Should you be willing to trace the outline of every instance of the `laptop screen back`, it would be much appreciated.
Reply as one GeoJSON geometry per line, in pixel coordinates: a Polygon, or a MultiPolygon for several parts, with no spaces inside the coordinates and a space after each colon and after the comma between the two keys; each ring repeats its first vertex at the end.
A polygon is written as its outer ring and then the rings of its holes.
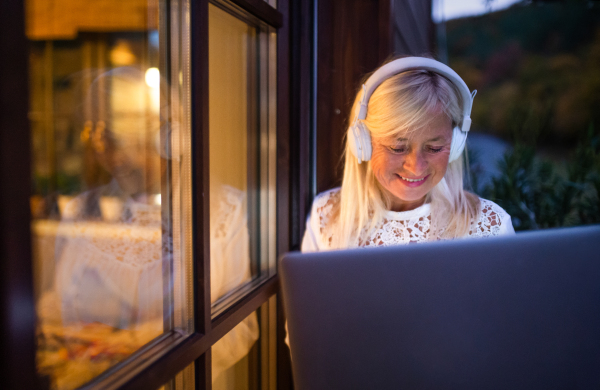
{"type": "Polygon", "coordinates": [[[286,314],[288,321],[294,377],[297,389],[513,389],[600,388],[600,226],[523,233],[516,236],[476,240],[461,240],[375,249],[361,249],[304,254],[292,253],[283,257],[280,268],[286,314]]]}

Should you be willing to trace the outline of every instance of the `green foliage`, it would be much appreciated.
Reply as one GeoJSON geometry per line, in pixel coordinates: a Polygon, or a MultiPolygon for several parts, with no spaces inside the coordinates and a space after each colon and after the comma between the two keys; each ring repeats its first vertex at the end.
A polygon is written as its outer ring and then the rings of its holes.
{"type": "Polygon", "coordinates": [[[544,160],[536,156],[534,146],[519,143],[510,151],[505,154],[499,165],[501,175],[493,179],[491,184],[485,188],[482,195],[503,207],[513,217],[513,224],[516,230],[523,230],[580,225],[600,222],[600,135],[594,131],[594,127],[590,125],[587,132],[583,134],[578,146],[566,165],[544,160]]]}
{"type": "Polygon", "coordinates": [[[539,124],[540,136],[537,141],[545,145],[574,147],[578,139],[576,131],[591,122],[600,124],[600,2],[567,1],[552,3],[532,3],[522,2],[508,9],[480,16],[448,21],[446,27],[449,64],[462,76],[471,89],[479,89],[471,115],[475,129],[507,139],[512,136],[514,118],[531,112],[530,118],[544,119],[539,124]]]}
{"type": "Polygon", "coordinates": [[[476,66],[482,66],[503,47],[509,42],[520,42],[520,46],[528,53],[545,54],[555,54],[561,52],[575,53],[592,41],[598,26],[598,18],[600,14],[600,7],[592,2],[581,1],[577,2],[531,3],[523,1],[505,10],[482,15],[451,20],[447,22],[447,42],[450,57],[462,57],[470,59],[476,66]]]}
{"type": "Polygon", "coordinates": [[[446,25],[449,65],[460,74],[471,89],[479,89],[472,111],[474,128],[485,133],[491,133],[513,142],[515,146],[499,163],[501,174],[482,190],[478,190],[477,173],[472,171],[471,183],[477,192],[501,205],[512,216],[515,229],[522,230],[600,223],[600,134],[589,123],[600,123],[600,3],[577,0],[558,2],[539,2],[523,1],[505,10],[478,16],[448,21],[446,25]],[[536,155],[538,148],[549,147],[553,150],[562,150],[565,161],[551,161],[536,155]]]}
{"type": "Polygon", "coordinates": [[[600,223],[600,134],[594,131],[594,127],[590,126],[585,136],[576,150],[568,171],[568,184],[576,195],[574,198],[573,206],[577,211],[577,224],[600,223]]]}

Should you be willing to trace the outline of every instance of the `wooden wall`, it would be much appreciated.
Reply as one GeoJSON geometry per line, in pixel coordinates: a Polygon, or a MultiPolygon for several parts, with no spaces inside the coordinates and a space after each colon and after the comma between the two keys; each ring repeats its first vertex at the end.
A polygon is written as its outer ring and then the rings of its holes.
{"type": "Polygon", "coordinates": [[[317,50],[316,123],[316,161],[317,193],[340,185],[343,169],[342,153],[349,113],[355,95],[365,74],[373,71],[388,57],[399,54],[410,55],[420,54],[432,51],[432,42],[431,1],[417,0],[318,0],[317,24],[318,28],[317,50]],[[406,27],[405,21],[411,21],[410,29],[406,27]]]}

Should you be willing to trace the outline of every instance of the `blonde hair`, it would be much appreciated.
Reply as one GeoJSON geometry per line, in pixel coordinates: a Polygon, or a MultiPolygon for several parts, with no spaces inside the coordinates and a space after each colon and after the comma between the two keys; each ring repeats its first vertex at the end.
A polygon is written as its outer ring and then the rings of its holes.
{"type": "MultiPolygon", "coordinates": [[[[385,80],[374,92],[370,98],[368,112],[364,123],[371,133],[372,139],[395,138],[424,128],[435,116],[430,114],[442,112],[452,120],[452,127],[460,124],[462,117],[462,97],[454,84],[439,74],[424,70],[413,70],[400,73],[385,80]]],[[[391,201],[374,175],[370,161],[360,164],[350,150],[346,139],[344,175],[339,200],[332,210],[332,247],[340,249],[359,246],[383,220],[386,212],[391,206],[391,201]]],[[[425,202],[431,203],[431,240],[455,238],[468,234],[472,224],[480,213],[480,202],[477,196],[464,190],[463,185],[463,162],[460,158],[449,163],[444,178],[427,194],[425,202]]],[[[352,121],[361,97],[361,90],[356,96],[350,117],[352,121]]]]}

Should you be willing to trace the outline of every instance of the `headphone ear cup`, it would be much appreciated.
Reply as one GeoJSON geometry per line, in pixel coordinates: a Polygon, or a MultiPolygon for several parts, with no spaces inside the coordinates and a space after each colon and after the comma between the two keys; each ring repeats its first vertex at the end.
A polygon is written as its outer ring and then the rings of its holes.
{"type": "Polygon", "coordinates": [[[347,140],[350,150],[354,156],[358,159],[360,159],[360,155],[358,145],[359,140],[356,138],[357,129],[355,129],[355,126],[351,125],[348,129],[347,136],[347,140]]]}
{"type": "Polygon", "coordinates": [[[349,145],[351,151],[354,156],[358,159],[360,164],[363,161],[368,161],[371,159],[372,149],[370,133],[366,127],[362,122],[358,122],[357,124],[349,127],[347,137],[347,141],[349,145]]]}
{"type": "Polygon", "coordinates": [[[449,162],[454,161],[461,157],[462,153],[464,150],[466,143],[468,132],[463,132],[457,125],[453,130],[453,134],[452,138],[450,154],[449,158],[449,162]]]}
{"type": "Polygon", "coordinates": [[[372,144],[370,134],[370,132],[364,123],[360,122],[358,125],[359,129],[359,132],[361,139],[363,153],[362,154],[362,161],[370,161],[372,154],[372,144]]]}

